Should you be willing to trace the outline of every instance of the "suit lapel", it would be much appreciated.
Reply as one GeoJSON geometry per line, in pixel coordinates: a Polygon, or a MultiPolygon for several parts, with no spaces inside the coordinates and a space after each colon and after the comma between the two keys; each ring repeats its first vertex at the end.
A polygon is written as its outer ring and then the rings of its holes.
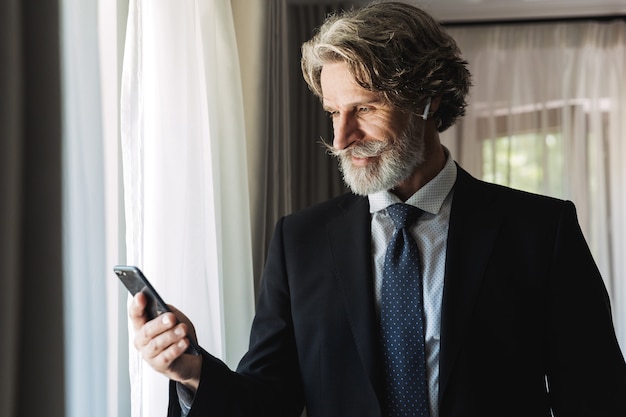
{"type": "Polygon", "coordinates": [[[441,402],[457,356],[465,337],[464,333],[471,316],[492,248],[502,220],[502,212],[494,209],[495,198],[480,182],[458,167],[458,175],[454,190],[447,247],[445,282],[442,309],[440,367],[440,382],[439,397],[441,402]]]}
{"type": "Polygon", "coordinates": [[[354,197],[341,207],[342,214],[329,224],[329,235],[331,251],[336,275],[341,287],[348,317],[363,365],[377,393],[380,379],[378,373],[378,342],[373,290],[374,286],[371,259],[371,241],[369,204],[367,199],[354,197]]]}

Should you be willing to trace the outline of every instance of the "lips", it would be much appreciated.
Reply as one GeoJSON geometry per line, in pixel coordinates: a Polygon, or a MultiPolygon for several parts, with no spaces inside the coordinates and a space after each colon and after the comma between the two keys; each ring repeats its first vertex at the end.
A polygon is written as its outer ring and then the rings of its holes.
{"type": "Polygon", "coordinates": [[[371,157],[359,157],[352,155],[351,158],[353,165],[358,166],[364,166],[368,164],[371,157]]]}

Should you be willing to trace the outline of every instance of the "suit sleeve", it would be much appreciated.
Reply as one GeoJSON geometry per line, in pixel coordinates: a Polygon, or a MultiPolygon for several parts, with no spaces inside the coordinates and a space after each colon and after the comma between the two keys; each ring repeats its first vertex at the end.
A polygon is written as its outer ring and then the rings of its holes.
{"type": "Polygon", "coordinates": [[[548,381],[551,402],[555,416],[605,416],[626,416],[626,366],[614,332],[608,295],[601,276],[592,257],[577,220],[574,205],[569,202],[561,216],[554,247],[549,298],[549,347],[548,381]]]}
{"type": "MultiPolygon", "coordinates": [[[[188,417],[242,417],[246,416],[273,417],[296,417],[301,414],[304,401],[292,321],[290,298],[284,259],[283,237],[283,219],[277,225],[270,247],[255,316],[252,327],[249,350],[240,363],[236,372],[229,369],[223,362],[204,351],[200,383],[188,417]]],[[[175,384],[171,383],[168,417],[177,417],[181,415],[175,384]]]]}

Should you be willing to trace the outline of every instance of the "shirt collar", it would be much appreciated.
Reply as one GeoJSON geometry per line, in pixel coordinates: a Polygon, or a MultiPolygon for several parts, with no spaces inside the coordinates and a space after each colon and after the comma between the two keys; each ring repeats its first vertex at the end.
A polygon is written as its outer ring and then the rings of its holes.
{"type": "MultiPolygon", "coordinates": [[[[410,197],[405,203],[415,206],[426,212],[434,214],[438,214],[445,199],[452,189],[456,180],[457,172],[456,166],[448,150],[444,146],[444,151],[446,155],[446,163],[443,169],[430,181],[410,197]]],[[[388,190],[373,193],[368,195],[370,210],[370,214],[384,209],[393,204],[402,202],[399,198],[388,190]]]]}

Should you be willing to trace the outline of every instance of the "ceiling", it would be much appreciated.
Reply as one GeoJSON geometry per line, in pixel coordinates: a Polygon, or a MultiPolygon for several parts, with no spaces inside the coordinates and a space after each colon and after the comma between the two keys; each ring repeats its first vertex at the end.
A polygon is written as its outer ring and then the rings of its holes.
{"type": "MultiPolygon", "coordinates": [[[[626,16],[626,0],[400,0],[420,6],[441,21],[450,23],[459,22],[469,22],[490,21],[563,19],[591,17],[626,16]]],[[[289,3],[327,3],[333,0],[288,0],[289,3]]],[[[365,5],[370,0],[343,0],[365,5]]]]}
{"type": "Polygon", "coordinates": [[[610,16],[626,16],[626,0],[422,0],[419,4],[440,20],[448,22],[462,21],[550,19],[610,16]]]}

